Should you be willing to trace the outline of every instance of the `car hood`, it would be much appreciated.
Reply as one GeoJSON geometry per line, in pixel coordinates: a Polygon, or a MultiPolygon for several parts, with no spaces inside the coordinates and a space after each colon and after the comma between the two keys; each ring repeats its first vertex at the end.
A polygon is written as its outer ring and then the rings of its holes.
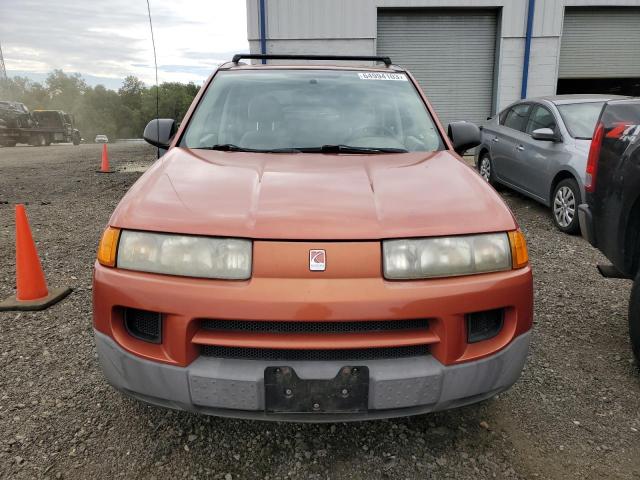
{"type": "Polygon", "coordinates": [[[450,152],[361,155],[309,154],[269,154],[196,150],[173,148],[138,180],[122,200],[111,219],[111,226],[131,229],[263,239],[295,239],[318,240],[373,239],[447,235],[510,230],[516,228],[515,220],[501,198],[479,175],[450,152]]]}

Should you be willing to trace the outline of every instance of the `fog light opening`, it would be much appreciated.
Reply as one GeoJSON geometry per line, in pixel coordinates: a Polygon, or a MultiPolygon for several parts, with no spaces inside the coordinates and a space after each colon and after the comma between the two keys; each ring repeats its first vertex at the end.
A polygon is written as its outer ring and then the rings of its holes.
{"type": "Polygon", "coordinates": [[[162,340],[162,317],[161,313],[129,308],[124,308],[124,324],[127,331],[133,337],[146,342],[159,344],[162,340]]]}
{"type": "Polygon", "coordinates": [[[475,343],[493,338],[499,334],[502,329],[504,322],[504,309],[496,309],[487,311],[470,313],[466,315],[467,325],[467,343],[475,343]]]}

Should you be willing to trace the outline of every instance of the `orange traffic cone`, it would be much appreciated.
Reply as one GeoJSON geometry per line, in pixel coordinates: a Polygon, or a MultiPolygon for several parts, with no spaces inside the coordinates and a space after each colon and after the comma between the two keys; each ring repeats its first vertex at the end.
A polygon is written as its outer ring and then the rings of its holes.
{"type": "Polygon", "coordinates": [[[60,288],[49,291],[30,229],[24,206],[19,203],[16,207],[16,286],[17,292],[15,298],[10,298],[0,303],[0,310],[42,310],[62,299],[72,291],[68,288],[60,288]]]}
{"type": "Polygon", "coordinates": [[[99,171],[99,173],[114,173],[112,172],[114,171],[110,170],[108,154],[107,145],[105,142],[103,145],[101,163],[101,167],[99,171]]]}

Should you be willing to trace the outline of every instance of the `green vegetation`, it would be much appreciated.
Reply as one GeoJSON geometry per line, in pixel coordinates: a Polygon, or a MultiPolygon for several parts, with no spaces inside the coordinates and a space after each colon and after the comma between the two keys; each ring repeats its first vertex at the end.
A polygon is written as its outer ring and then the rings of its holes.
{"type": "MultiPolygon", "coordinates": [[[[30,110],[44,109],[63,110],[74,115],[76,124],[84,139],[92,141],[96,134],[105,134],[110,138],[140,138],[148,121],[156,117],[156,86],[148,87],[135,76],[126,77],[121,87],[117,92],[100,85],[94,87],[88,86],[80,74],[66,74],[61,70],[53,70],[43,84],[31,81],[24,77],[14,77],[0,83],[0,100],[23,102],[30,110]]],[[[160,85],[159,118],[171,118],[181,121],[199,89],[194,83],[165,82],[160,85]]]]}

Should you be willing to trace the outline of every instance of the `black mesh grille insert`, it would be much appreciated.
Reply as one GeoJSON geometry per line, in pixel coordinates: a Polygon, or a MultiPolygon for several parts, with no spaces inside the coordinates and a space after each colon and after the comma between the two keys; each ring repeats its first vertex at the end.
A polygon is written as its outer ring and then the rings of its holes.
{"type": "Polygon", "coordinates": [[[257,348],[206,346],[201,346],[201,354],[208,357],[274,361],[350,361],[401,358],[426,355],[428,351],[427,345],[417,345],[415,346],[375,348],[336,350],[284,350],[257,348]]]}
{"type": "Polygon", "coordinates": [[[489,339],[495,337],[502,329],[504,321],[504,309],[497,309],[495,310],[471,313],[466,315],[467,321],[467,329],[468,343],[473,343],[489,339]]]}
{"type": "Polygon", "coordinates": [[[201,327],[208,330],[249,332],[256,333],[293,333],[308,334],[355,333],[362,333],[416,329],[428,329],[428,319],[416,319],[413,320],[354,321],[344,321],[340,322],[332,321],[315,322],[297,321],[255,321],[233,320],[204,320],[201,327]]]}
{"type": "Polygon", "coordinates": [[[162,322],[160,313],[128,308],[124,308],[124,321],[127,331],[133,336],[137,338],[148,342],[157,343],[161,343],[161,326],[162,322]]]}

